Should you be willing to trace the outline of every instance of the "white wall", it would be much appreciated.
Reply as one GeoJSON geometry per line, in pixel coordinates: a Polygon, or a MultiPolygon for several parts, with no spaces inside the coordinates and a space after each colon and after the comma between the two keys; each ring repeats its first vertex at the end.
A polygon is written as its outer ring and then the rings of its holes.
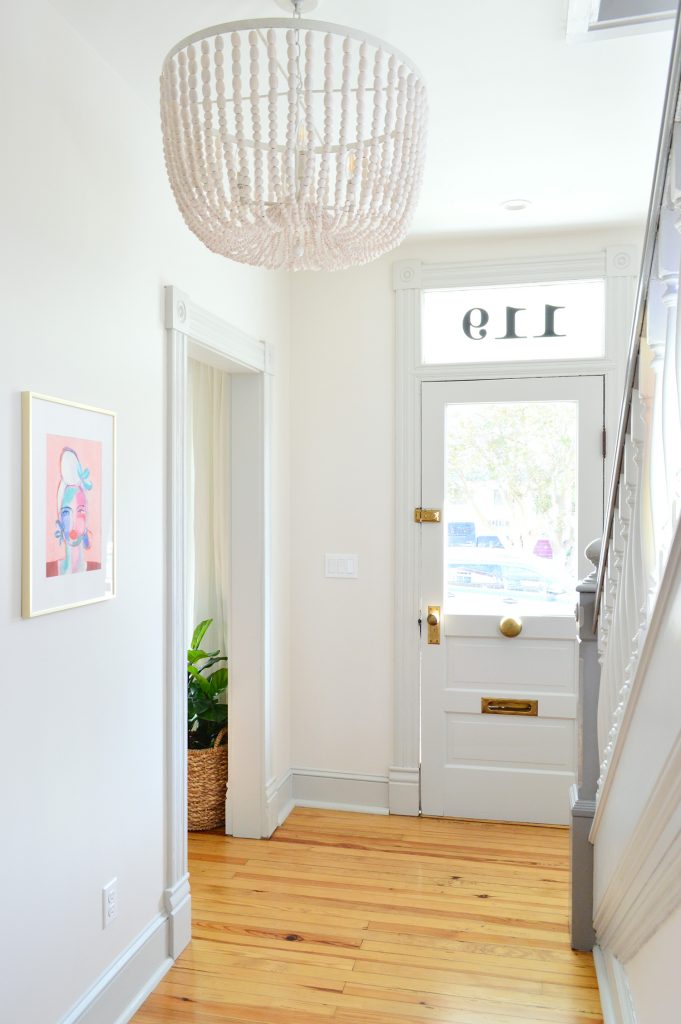
{"type": "Polygon", "coordinates": [[[626,970],[629,987],[636,1014],[637,1024],[677,1024],[679,1017],[678,971],[681,946],[681,907],[670,916],[662,927],[628,964],[626,970]]]}
{"type": "Polygon", "coordinates": [[[157,108],[143,109],[127,87],[43,0],[23,0],[3,8],[1,208],[2,370],[0,378],[1,479],[0,530],[5,538],[0,602],[3,726],[0,753],[3,835],[0,851],[2,895],[2,1019],[23,1024],[55,1024],[160,910],[165,878],[164,698],[165,343],[162,286],[172,283],[243,330],[272,341],[277,347],[275,454],[275,699],[277,771],[288,768],[287,621],[288,397],[289,282],[285,276],[243,268],[207,252],[182,225],[164,177],[157,108]],[[20,619],[21,479],[20,392],[26,388],[113,409],[118,413],[118,597],[113,601],[31,620],[20,619]],[[120,917],[106,932],[101,929],[101,888],[114,874],[119,880],[120,917]]]}
{"type": "MultiPolygon", "coordinates": [[[[681,748],[681,692],[677,665],[681,648],[681,568],[676,557],[667,566],[645,643],[652,642],[650,659],[644,645],[635,705],[630,702],[631,715],[625,732],[621,731],[617,740],[618,760],[609,768],[608,787],[603,792],[595,825],[594,862],[594,908],[598,940],[608,958],[618,957],[631,994],[638,1024],[675,1024],[679,1019],[678,968],[681,941],[681,911],[678,902],[681,891],[681,847],[678,840],[681,820],[681,808],[678,766],[681,748]]],[[[624,1015],[614,1017],[613,1024],[629,1024],[629,1018],[624,1015]]]]}
{"type": "Polygon", "coordinates": [[[390,271],[395,260],[412,258],[431,262],[479,260],[596,251],[610,244],[640,244],[642,234],[635,226],[618,230],[556,235],[517,235],[438,241],[413,241],[373,264],[331,275],[300,274],[294,277],[292,301],[292,386],[291,417],[293,518],[291,535],[292,581],[292,759],[293,767],[385,776],[392,759],[394,524],[394,296],[390,271]],[[324,552],[359,553],[358,581],[324,579],[324,552]]]}

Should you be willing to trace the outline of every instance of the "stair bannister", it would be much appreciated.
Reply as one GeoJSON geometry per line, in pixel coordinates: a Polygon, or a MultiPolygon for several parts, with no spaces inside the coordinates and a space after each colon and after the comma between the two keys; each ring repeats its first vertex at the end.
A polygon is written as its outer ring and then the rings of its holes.
{"type": "Polygon", "coordinates": [[[679,62],[673,60],[668,103],[664,115],[636,307],[595,598],[594,622],[601,673],[598,712],[599,773],[594,831],[598,828],[598,807],[608,787],[608,775],[618,757],[618,741],[637,691],[640,665],[650,623],[681,516],[681,317],[677,298],[681,268],[681,113],[678,109],[679,62]]]}

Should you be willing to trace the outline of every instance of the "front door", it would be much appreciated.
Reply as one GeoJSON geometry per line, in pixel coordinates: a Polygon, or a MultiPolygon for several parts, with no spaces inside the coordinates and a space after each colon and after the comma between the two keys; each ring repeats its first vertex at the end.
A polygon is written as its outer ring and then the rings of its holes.
{"type": "Polygon", "coordinates": [[[592,568],[582,555],[585,545],[601,534],[603,511],[603,380],[600,376],[423,383],[422,401],[422,508],[440,510],[440,521],[422,523],[421,644],[422,744],[421,806],[424,814],[484,819],[567,824],[569,787],[575,781],[578,654],[575,614],[575,583],[592,568]]]}

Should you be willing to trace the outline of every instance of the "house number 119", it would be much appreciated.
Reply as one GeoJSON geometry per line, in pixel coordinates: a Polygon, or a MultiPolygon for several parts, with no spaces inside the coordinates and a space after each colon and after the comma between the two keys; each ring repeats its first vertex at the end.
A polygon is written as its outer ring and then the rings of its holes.
{"type": "MultiPolygon", "coordinates": [[[[487,336],[487,325],[490,319],[488,311],[481,307],[473,307],[465,313],[462,323],[464,333],[471,340],[481,340],[487,336]]],[[[525,311],[526,307],[514,307],[506,306],[506,334],[494,337],[498,340],[507,340],[527,338],[527,334],[518,334],[516,329],[518,314],[525,311]]],[[[542,334],[534,334],[534,338],[546,338],[565,337],[566,335],[555,331],[555,316],[557,311],[567,307],[545,304],[544,311],[544,330],[542,334]]]]}

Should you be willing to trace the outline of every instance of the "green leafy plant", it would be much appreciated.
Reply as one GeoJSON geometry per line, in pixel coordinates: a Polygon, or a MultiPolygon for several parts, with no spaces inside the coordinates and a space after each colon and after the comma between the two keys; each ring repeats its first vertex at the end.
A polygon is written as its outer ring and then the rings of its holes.
{"type": "Polygon", "coordinates": [[[213,620],[207,619],[199,623],[194,631],[190,647],[187,653],[188,685],[188,746],[192,749],[205,749],[213,746],[220,731],[227,723],[228,706],[220,700],[226,691],[228,683],[228,671],[226,667],[215,668],[215,666],[229,660],[218,651],[206,652],[201,647],[202,641],[213,620]]]}

